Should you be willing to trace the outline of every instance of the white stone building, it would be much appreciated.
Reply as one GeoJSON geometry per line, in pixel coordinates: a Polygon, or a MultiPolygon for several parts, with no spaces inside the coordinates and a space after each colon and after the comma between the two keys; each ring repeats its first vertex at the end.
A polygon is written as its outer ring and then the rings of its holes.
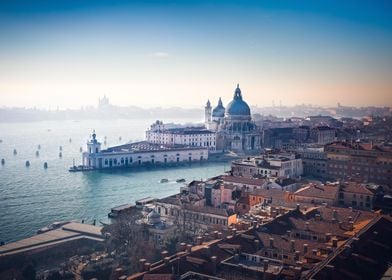
{"type": "Polygon", "coordinates": [[[167,129],[162,121],[155,121],[146,132],[146,141],[152,143],[156,144],[179,145],[185,145],[193,147],[204,147],[208,148],[209,152],[216,152],[216,134],[210,130],[208,130],[202,127],[171,128],[167,129]]]}
{"type": "Polygon", "coordinates": [[[303,169],[302,160],[298,154],[292,153],[277,153],[275,154],[266,154],[256,157],[245,159],[237,160],[232,162],[231,168],[233,176],[255,177],[259,178],[264,177],[289,178],[294,178],[303,175],[303,169]]]}
{"type": "Polygon", "coordinates": [[[101,143],[97,141],[95,132],[94,132],[91,139],[87,143],[87,151],[82,153],[82,164],[84,168],[95,169],[138,166],[147,165],[160,165],[198,162],[203,161],[208,159],[208,147],[178,145],[158,144],[151,143],[144,141],[126,144],[109,148],[105,150],[101,150],[101,143]]]}

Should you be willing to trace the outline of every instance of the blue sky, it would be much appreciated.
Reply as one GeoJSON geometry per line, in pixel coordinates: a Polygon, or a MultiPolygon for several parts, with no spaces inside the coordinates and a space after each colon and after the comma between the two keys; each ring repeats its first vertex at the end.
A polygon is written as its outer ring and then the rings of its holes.
{"type": "Polygon", "coordinates": [[[392,1],[312,1],[132,1],[37,1],[0,1],[0,106],[77,107],[84,105],[95,105],[99,96],[106,94],[117,105],[201,107],[209,97],[215,104],[220,95],[226,105],[232,97],[236,82],[240,83],[245,98],[250,105],[267,106],[274,102],[289,105],[308,103],[324,105],[334,105],[338,102],[348,105],[392,105],[392,1]]]}

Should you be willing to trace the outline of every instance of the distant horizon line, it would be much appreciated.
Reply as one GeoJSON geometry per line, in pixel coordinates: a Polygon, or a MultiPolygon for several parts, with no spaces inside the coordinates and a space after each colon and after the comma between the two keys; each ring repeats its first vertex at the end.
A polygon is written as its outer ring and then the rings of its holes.
{"type": "MultiPolygon", "coordinates": [[[[392,109],[392,106],[388,105],[381,106],[377,105],[356,106],[354,105],[337,105],[333,106],[331,105],[309,104],[304,104],[286,105],[274,105],[264,106],[254,105],[250,105],[251,108],[261,109],[262,108],[291,108],[305,106],[303,107],[321,108],[325,109],[346,108],[354,108],[358,109],[363,108],[387,108],[392,109]]],[[[20,106],[0,105],[0,109],[23,109],[30,110],[53,111],[65,111],[72,110],[95,109],[99,109],[99,106],[95,105],[82,105],[78,107],[71,107],[65,108],[58,106],[52,106],[56,108],[49,107],[31,106],[33,107],[20,106]]],[[[151,106],[151,107],[140,105],[122,105],[109,104],[109,106],[121,108],[136,108],[145,110],[156,109],[170,109],[177,108],[175,109],[194,110],[204,110],[204,106],[196,107],[192,107],[176,105],[170,106],[151,106]]]]}

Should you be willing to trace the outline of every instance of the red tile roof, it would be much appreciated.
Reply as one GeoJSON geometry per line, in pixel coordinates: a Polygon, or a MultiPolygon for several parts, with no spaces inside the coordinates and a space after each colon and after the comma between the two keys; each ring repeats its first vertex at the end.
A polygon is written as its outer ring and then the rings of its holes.
{"type": "Polygon", "coordinates": [[[230,183],[244,184],[262,186],[267,181],[263,179],[257,179],[242,177],[234,176],[230,176],[224,175],[219,177],[225,182],[230,183]]]}
{"type": "Polygon", "coordinates": [[[297,196],[310,197],[326,199],[330,199],[332,200],[336,198],[338,193],[339,189],[337,186],[331,185],[320,185],[310,184],[296,191],[295,194],[297,196]]]}

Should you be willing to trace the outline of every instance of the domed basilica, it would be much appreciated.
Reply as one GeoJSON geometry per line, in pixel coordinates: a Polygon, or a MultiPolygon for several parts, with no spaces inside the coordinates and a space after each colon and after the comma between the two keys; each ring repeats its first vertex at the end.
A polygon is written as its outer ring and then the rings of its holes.
{"type": "Polygon", "coordinates": [[[247,103],[243,100],[241,91],[238,84],[234,94],[233,100],[228,104],[226,110],[224,107],[221,98],[219,98],[218,104],[213,110],[212,108],[209,99],[205,108],[205,124],[208,129],[217,133],[216,141],[216,146],[217,150],[230,150],[239,153],[253,153],[260,150],[260,134],[251,118],[251,113],[250,108],[247,103]]]}

